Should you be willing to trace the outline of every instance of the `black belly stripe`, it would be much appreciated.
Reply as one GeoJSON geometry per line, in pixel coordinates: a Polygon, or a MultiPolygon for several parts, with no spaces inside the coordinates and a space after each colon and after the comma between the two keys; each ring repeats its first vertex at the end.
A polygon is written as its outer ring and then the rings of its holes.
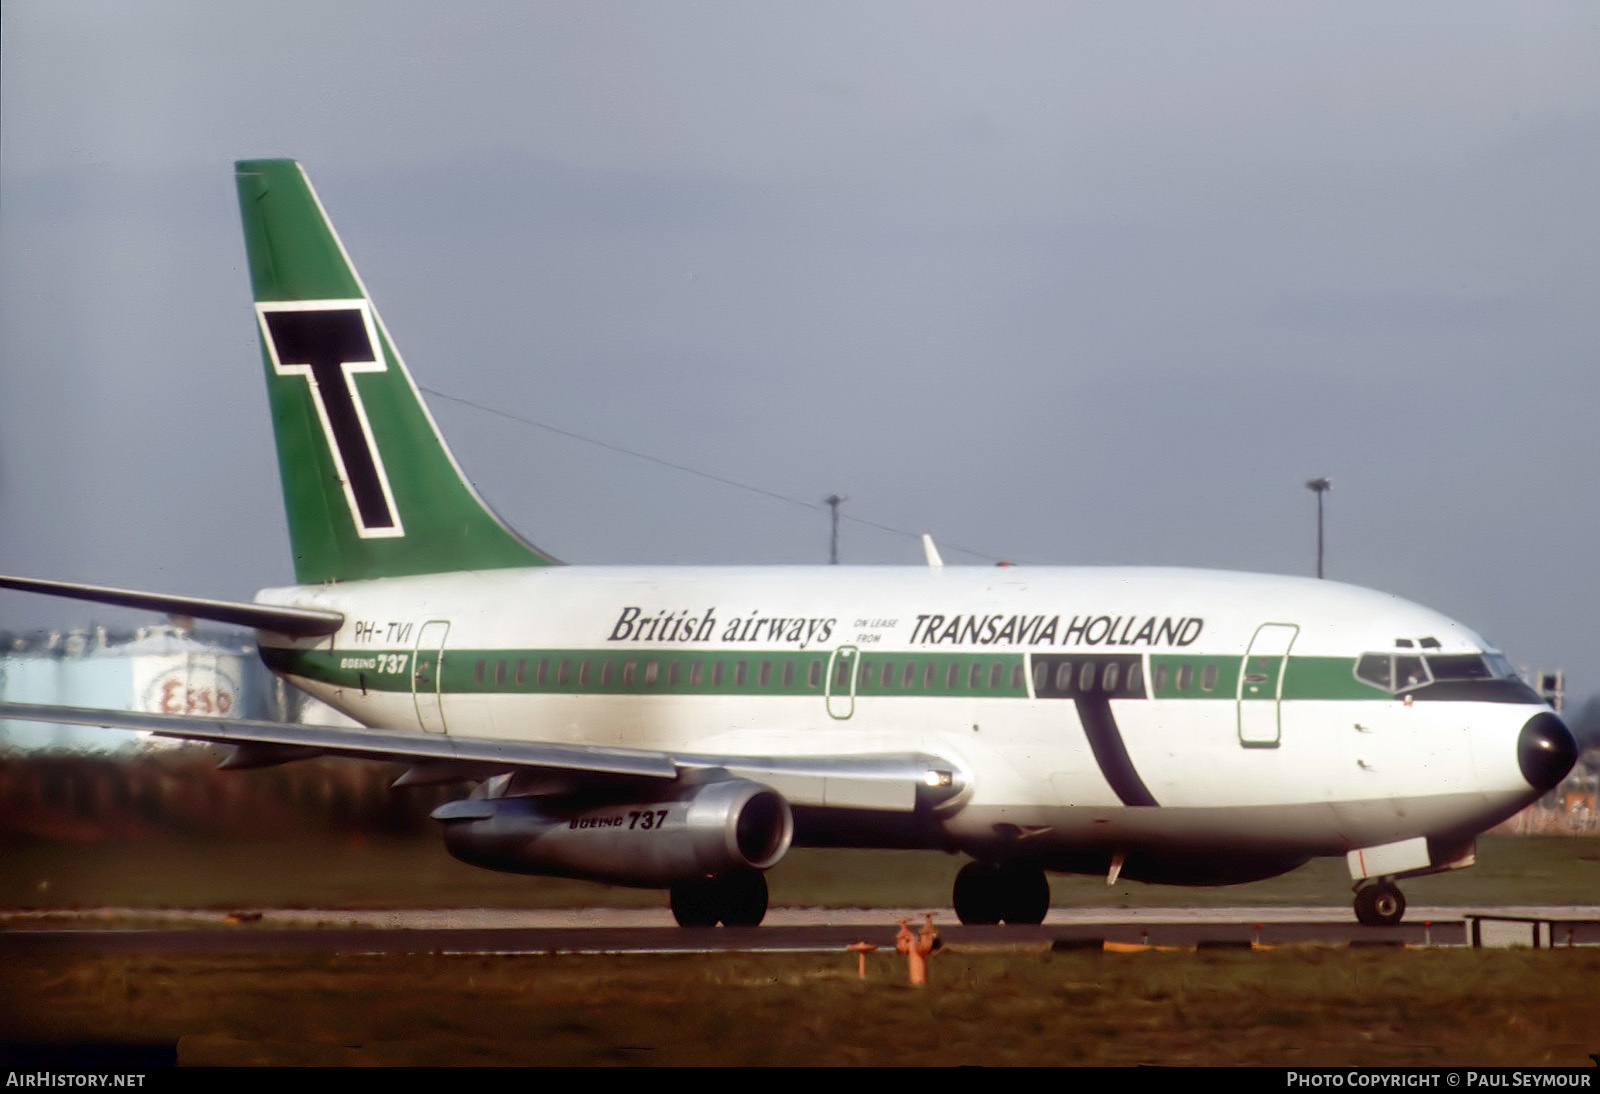
{"type": "Polygon", "coordinates": [[[1097,764],[1108,783],[1125,806],[1155,806],[1159,804],[1142,781],[1128,753],[1111,709],[1109,698],[1102,694],[1079,694],[1074,700],[1079,718],[1083,726],[1097,764]]]}

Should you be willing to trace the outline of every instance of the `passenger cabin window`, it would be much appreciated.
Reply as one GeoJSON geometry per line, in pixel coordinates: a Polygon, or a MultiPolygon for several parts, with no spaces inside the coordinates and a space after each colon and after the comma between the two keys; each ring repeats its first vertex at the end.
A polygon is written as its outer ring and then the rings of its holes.
{"type": "Polygon", "coordinates": [[[808,688],[815,689],[820,687],[822,678],[823,668],[823,663],[819,660],[812,660],[808,667],[808,688]]]}
{"type": "Polygon", "coordinates": [[[1176,679],[1176,687],[1181,693],[1189,690],[1193,681],[1193,667],[1191,663],[1185,662],[1179,666],[1176,679]]]}
{"type": "Polygon", "coordinates": [[[1203,691],[1209,692],[1214,690],[1216,686],[1218,678],[1218,668],[1216,664],[1212,663],[1205,666],[1202,671],[1201,683],[1201,687],[1203,691]]]}

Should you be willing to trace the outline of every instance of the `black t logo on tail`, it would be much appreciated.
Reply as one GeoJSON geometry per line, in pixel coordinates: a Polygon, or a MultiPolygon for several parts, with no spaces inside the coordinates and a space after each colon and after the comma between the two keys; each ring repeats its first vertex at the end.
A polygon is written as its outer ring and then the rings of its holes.
{"type": "Polygon", "coordinates": [[[389,492],[386,474],[353,380],[354,372],[385,371],[386,364],[377,346],[366,301],[356,300],[309,307],[304,303],[257,305],[276,372],[281,375],[305,375],[358,529],[363,536],[397,536],[403,534],[389,492]]]}

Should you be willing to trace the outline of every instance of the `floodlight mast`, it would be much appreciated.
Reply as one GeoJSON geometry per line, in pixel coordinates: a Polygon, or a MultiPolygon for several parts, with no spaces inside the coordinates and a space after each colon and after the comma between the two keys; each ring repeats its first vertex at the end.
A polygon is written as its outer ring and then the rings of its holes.
{"type": "Polygon", "coordinates": [[[1319,580],[1324,578],[1324,507],[1323,496],[1332,487],[1332,478],[1322,477],[1307,481],[1306,487],[1315,493],[1317,501],[1317,543],[1316,576],[1319,580]]]}
{"type": "Polygon", "coordinates": [[[839,507],[847,498],[836,493],[824,499],[824,503],[830,506],[832,511],[831,518],[830,565],[838,565],[839,525],[839,507]]]}

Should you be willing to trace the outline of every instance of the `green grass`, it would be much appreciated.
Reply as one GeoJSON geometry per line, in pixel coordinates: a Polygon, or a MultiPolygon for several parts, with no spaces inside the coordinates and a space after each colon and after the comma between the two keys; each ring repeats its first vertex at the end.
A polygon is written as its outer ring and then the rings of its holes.
{"type": "Polygon", "coordinates": [[[1588,1065],[1600,1042],[1591,1007],[1600,951],[1375,951],[1307,948],[1274,951],[1128,954],[945,951],[933,957],[930,986],[916,990],[903,985],[903,966],[891,953],[872,956],[868,982],[856,980],[853,955],[738,955],[647,957],[32,957],[8,961],[0,1011],[0,1041],[64,1045],[89,1042],[176,1044],[181,1064],[852,1065],[856,1064],[1475,1065],[1588,1065]]]}
{"type": "MultiPolygon", "coordinates": [[[[662,893],[570,881],[497,874],[459,864],[433,839],[357,840],[284,843],[158,841],[132,844],[14,843],[0,850],[0,908],[157,908],[322,907],[366,909],[421,907],[567,908],[572,907],[661,907],[662,893]]],[[[1480,841],[1477,867],[1403,883],[1412,905],[1600,904],[1600,840],[1574,837],[1486,836],[1480,841]]],[[[791,852],[768,876],[774,906],[895,907],[949,906],[951,882],[964,858],[933,852],[835,851],[800,849],[791,852]]],[[[1250,905],[1347,905],[1351,885],[1342,859],[1322,859],[1282,877],[1247,885],[1213,888],[1182,888],[1123,882],[1108,888],[1100,879],[1051,875],[1055,905],[1120,907],[1250,905]]]]}

